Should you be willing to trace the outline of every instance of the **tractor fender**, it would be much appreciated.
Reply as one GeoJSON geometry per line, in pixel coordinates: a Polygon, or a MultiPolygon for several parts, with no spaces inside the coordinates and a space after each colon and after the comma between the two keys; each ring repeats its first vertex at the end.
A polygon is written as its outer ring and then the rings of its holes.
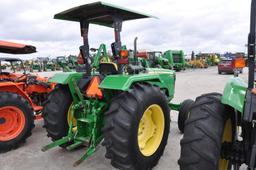
{"type": "Polygon", "coordinates": [[[101,83],[99,87],[104,90],[113,90],[128,91],[134,83],[141,82],[147,82],[154,85],[158,86],[161,89],[163,89],[167,91],[167,94],[169,98],[173,98],[174,93],[175,79],[175,74],[171,74],[168,72],[169,73],[156,74],[152,73],[146,74],[126,75],[110,75],[105,77],[101,83]]]}
{"type": "Polygon", "coordinates": [[[23,91],[24,87],[25,89],[25,84],[22,82],[18,83],[8,82],[2,82],[4,83],[0,83],[0,92],[12,92],[20,95],[26,99],[30,104],[32,107],[33,105],[33,103],[29,96],[28,96],[26,92],[23,91]]]}
{"type": "Polygon", "coordinates": [[[83,74],[82,72],[64,72],[60,73],[57,73],[47,81],[49,82],[61,84],[67,84],[71,81],[73,80],[77,80],[82,78],[83,74]]]}
{"type": "Polygon", "coordinates": [[[222,103],[230,106],[236,110],[237,110],[242,113],[243,113],[245,100],[246,93],[247,89],[247,85],[246,84],[242,79],[238,77],[234,77],[229,80],[225,86],[221,101],[222,103]]]}

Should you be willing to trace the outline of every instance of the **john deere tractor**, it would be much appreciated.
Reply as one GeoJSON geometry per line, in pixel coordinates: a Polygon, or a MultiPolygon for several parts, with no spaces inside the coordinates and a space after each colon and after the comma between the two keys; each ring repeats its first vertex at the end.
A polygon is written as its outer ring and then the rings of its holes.
{"type": "Polygon", "coordinates": [[[173,63],[170,63],[168,59],[163,56],[162,52],[158,51],[151,51],[153,52],[148,52],[149,57],[149,61],[148,62],[150,67],[157,68],[173,69],[173,63]]]}
{"type": "Polygon", "coordinates": [[[121,42],[121,34],[122,23],[125,21],[151,17],[151,16],[140,13],[106,3],[102,2],[98,2],[75,7],[57,14],[53,17],[57,19],[80,22],[81,31],[81,35],[83,39],[83,44],[80,48],[80,55],[84,63],[84,72],[72,72],[58,73],[49,80],[58,84],[55,89],[50,95],[43,110],[45,123],[45,127],[49,136],[53,142],[41,149],[44,151],[57,146],[72,150],[82,146],[86,146],[86,153],[73,165],[76,166],[95,152],[97,147],[101,142],[106,148],[106,158],[111,160],[111,164],[115,167],[121,169],[134,169],[141,170],[152,169],[158,162],[164,151],[168,139],[170,124],[170,108],[177,106],[170,103],[174,95],[175,76],[175,72],[171,70],[159,69],[151,69],[142,67],[138,61],[136,39],[134,44],[134,59],[132,63],[128,61],[129,51],[125,49],[121,42]],[[107,56],[105,44],[101,45],[102,50],[98,52],[101,56],[93,59],[93,64],[89,54],[88,33],[90,24],[96,24],[114,29],[115,40],[111,45],[112,52],[113,56],[107,56]]]}
{"type": "Polygon", "coordinates": [[[169,50],[165,52],[164,51],[163,57],[166,59],[168,59],[168,61],[172,66],[173,64],[173,68],[177,71],[185,70],[186,64],[184,53],[182,50],[169,50]]]}
{"type": "Polygon", "coordinates": [[[56,59],[57,63],[57,67],[61,68],[63,71],[64,72],[70,72],[71,70],[69,67],[68,63],[69,65],[69,63],[66,57],[64,56],[58,56],[56,59]]]}
{"type": "MultiPolygon", "coordinates": [[[[180,169],[183,170],[217,170],[239,169],[242,164],[246,164],[248,170],[252,170],[256,168],[256,128],[255,124],[256,120],[256,94],[254,74],[255,64],[255,60],[256,12],[256,0],[252,0],[251,9],[250,32],[248,38],[248,62],[249,72],[247,85],[240,77],[235,77],[229,80],[224,89],[223,94],[215,93],[204,94],[196,98],[196,100],[190,107],[188,114],[188,118],[185,123],[184,136],[181,142],[181,153],[179,161],[180,169]]],[[[240,60],[240,62],[235,62],[234,66],[238,68],[246,64],[240,60]]]]}
{"type": "Polygon", "coordinates": [[[78,56],[70,55],[66,58],[68,58],[68,65],[69,69],[75,69],[78,64],[77,61],[77,57],[78,56]]]}

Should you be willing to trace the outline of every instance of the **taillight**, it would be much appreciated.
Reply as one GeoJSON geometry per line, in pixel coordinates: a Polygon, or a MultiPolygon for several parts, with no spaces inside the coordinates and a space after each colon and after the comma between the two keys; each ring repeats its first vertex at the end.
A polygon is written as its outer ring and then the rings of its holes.
{"type": "Polygon", "coordinates": [[[127,58],[129,55],[129,51],[127,50],[121,50],[120,53],[121,58],[127,58]]]}

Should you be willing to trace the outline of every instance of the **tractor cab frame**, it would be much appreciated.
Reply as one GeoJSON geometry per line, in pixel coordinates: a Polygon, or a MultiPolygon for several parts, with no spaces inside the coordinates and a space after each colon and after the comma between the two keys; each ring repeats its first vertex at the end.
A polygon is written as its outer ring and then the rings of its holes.
{"type": "Polygon", "coordinates": [[[18,58],[0,58],[0,75],[3,71],[2,66],[3,68],[3,62],[5,62],[10,63],[11,67],[11,71],[12,69],[14,73],[16,72],[16,68],[14,67],[14,63],[20,63],[21,68],[23,69],[23,72],[25,75],[26,71],[24,64],[22,60],[18,58]]]}

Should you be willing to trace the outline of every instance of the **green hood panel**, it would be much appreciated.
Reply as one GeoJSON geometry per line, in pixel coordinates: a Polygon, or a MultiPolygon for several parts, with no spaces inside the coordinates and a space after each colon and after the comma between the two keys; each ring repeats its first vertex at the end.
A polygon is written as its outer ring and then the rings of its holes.
{"type": "Polygon", "coordinates": [[[49,79],[49,82],[64,84],[68,84],[70,80],[76,78],[74,79],[78,79],[82,78],[83,73],[73,72],[64,72],[62,73],[58,73],[54,75],[54,76],[49,79]]]}
{"type": "Polygon", "coordinates": [[[143,75],[135,75],[131,76],[127,75],[114,75],[108,76],[101,82],[100,87],[102,89],[109,89],[120,90],[125,91],[129,89],[133,82],[141,81],[146,80],[155,80],[153,79],[159,80],[159,76],[157,75],[150,75],[147,74],[143,75]]]}
{"type": "Polygon", "coordinates": [[[240,78],[238,77],[234,77],[229,80],[224,89],[223,95],[222,98],[222,103],[228,105],[242,113],[243,113],[244,107],[245,97],[247,88],[247,84],[240,78]]]}
{"type": "Polygon", "coordinates": [[[127,75],[112,75],[105,77],[103,81],[101,82],[100,87],[101,89],[116,90],[126,91],[129,90],[132,85],[137,82],[147,82],[157,86],[162,89],[166,89],[168,92],[170,98],[172,98],[174,94],[175,80],[175,73],[176,72],[167,70],[161,69],[152,69],[147,74],[127,75]],[[158,73],[161,72],[163,73],[158,73]]]}

